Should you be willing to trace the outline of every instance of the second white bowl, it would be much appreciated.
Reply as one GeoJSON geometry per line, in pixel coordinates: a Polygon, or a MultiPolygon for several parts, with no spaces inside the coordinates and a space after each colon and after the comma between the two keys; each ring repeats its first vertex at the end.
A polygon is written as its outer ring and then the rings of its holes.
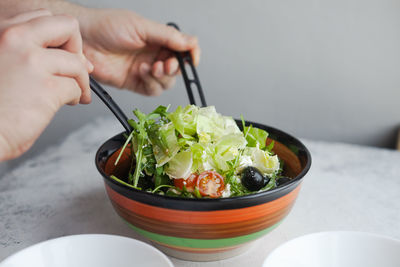
{"type": "Polygon", "coordinates": [[[0,265],[0,267],[83,267],[87,267],[91,266],[100,267],[130,267],[134,266],[149,267],[159,266],[160,267],[173,267],[171,261],[162,253],[150,245],[140,241],[122,236],[95,234],[89,234],[87,235],[79,235],[67,236],[46,241],[32,246],[22,250],[4,260],[0,265]]]}
{"type": "Polygon", "coordinates": [[[340,232],[323,232],[302,236],[287,242],[272,251],[265,261],[263,267],[364,267],[400,267],[400,241],[382,236],[367,233],[339,231],[340,232]]]}

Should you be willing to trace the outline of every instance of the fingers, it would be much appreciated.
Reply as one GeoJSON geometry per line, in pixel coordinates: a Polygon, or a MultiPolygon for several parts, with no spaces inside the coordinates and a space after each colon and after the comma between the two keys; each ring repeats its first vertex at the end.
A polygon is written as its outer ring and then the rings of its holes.
{"type": "MultiPolygon", "coordinates": [[[[168,72],[167,67],[165,63],[161,61],[157,61],[152,65],[151,72],[153,77],[157,79],[162,86],[163,89],[167,89],[173,85],[173,79],[177,71],[179,70],[178,65],[176,65],[176,67],[170,67],[170,71],[171,70],[175,69],[172,72],[172,74],[168,74],[168,72]]],[[[174,62],[172,57],[170,62],[174,62]]]]}
{"type": "Polygon", "coordinates": [[[147,63],[142,63],[139,68],[139,72],[143,85],[139,88],[137,88],[139,93],[151,96],[157,96],[161,94],[164,90],[170,87],[175,81],[174,77],[171,77],[163,75],[157,79],[154,74],[154,73],[162,70],[163,66],[161,60],[151,66],[147,63]]]}
{"type": "Polygon", "coordinates": [[[69,78],[75,79],[81,91],[80,100],[79,102],[82,104],[87,104],[91,102],[91,93],[89,84],[89,80],[88,69],[85,61],[79,56],[75,54],[68,52],[64,50],[56,49],[47,49],[43,55],[43,64],[51,74],[64,77],[69,78]]]}
{"type": "Polygon", "coordinates": [[[8,24],[16,24],[23,23],[36,18],[46,16],[50,16],[52,15],[51,11],[50,11],[46,9],[37,9],[39,10],[35,10],[19,14],[7,20],[8,24]]]}
{"type": "Polygon", "coordinates": [[[152,67],[152,75],[156,78],[160,78],[164,76],[165,75],[164,70],[164,65],[162,61],[158,61],[154,63],[152,67]]]}
{"type": "Polygon", "coordinates": [[[79,24],[76,18],[63,15],[59,15],[55,16],[47,16],[36,18],[31,20],[27,23],[22,25],[21,27],[26,27],[25,31],[29,35],[28,38],[32,38],[37,44],[45,48],[50,47],[60,47],[70,52],[75,53],[82,54],[82,40],[79,28],[79,24]]]}
{"type": "Polygon", "coordinates": [[[5,43],[12,47],[20,45],[24,49],[27,56],[23,57],[27,64],[30,64],[32,68],[36,68],[44,66],[47,70],[47,74],[66,77],[74,79],[81,89],[81,95],[80,102],[85,104],[91,102],[88,73],[93,72],[93,65],[87,61],[82,52],[82,40],[79,29],[79,26],[76,20],[66,16],[48,16],[48,12],[44,10],[37,11],[23,14],[13,18],[15,21],[20,20],[31,19],[27,22],[8,27],[6,32],[4,32],[2,37],[5,43]]]}
{"type": "Polygon", "coordinates": [[[152,74],[155,79],[156,77],[156,79],[164,90],[170,88],[175,82],[175,80],[174,75],[167,75],[165,69],[165,65],[162,61],[158,61],[154,63],[152,67],[152,74]]]}
{"type": "Polygon", "coordinates": [[[194,65],[197,66],[199,64],[200,60],[201,51],[199,46],[197,45],[192,49],[191,48],[190,52],[194,65]]]}
{"type": "Polygon", "coordinates": [[[139,67],[139,71],[142,81],[143,79],[143,84],[142,93],[146,95],[149,95],[156,96],[160,95],[163,91],[161,86],[158,82],[151,74],[151,67],[146,63],[142,63],[139,67]]]}
{"type": "Polygon", "coordinates": [[[176,75],[179,71],[179,64],[176,58],[174,57],[170,57],[172,58],[167,59],[164,64],[164,71],[166,75],[172,76],[176,75]]]}
{"type": "Polygon", "coordinates": [[[186,51],[192,48],[198,43],[196,38],[182,33],[172,27],[148,20],[145,20],[142,26],[144,29],[143,35],[144,33],[144,39],[150,44],[156,44],[171,49],[175,51],[186,51]]]}
{"type": "MultiPolygon", "coordinates": [[[[157,61],[162,61],[164,62],[163,71],[163,75],[176,75],[179,69],[179,64],[174,54],[170,50],[166,49],[161,49],[159,53],[156,58],[155,63],[157,63],[157,61]]],[[[157,79],[158,78],[161,77],[156,75],[157,79]]],[[[153,74],[154,76],[154,71],[153,74]]]]}
{"type": "Polygon", "coordinates": [[[3,30],[9,27],[24,23],[32,19],[33,19],[45,16],[51,16],[52,14],[49,10],[43,9],[39,9],[37,10],[31,11],[23,13],[18,14],[3,21],[2,22],[0,26],[0,32],[3,32],[3,30]]]}
{"type": "Polygon", "coordinates": [[[82,92],[80,87],[75,79],[67,78],[69,77],[59,76],[53,76],[53,82],[55,86],[56,93],[60,103],[59,104],[60,107],[66,104],[70,105],[74,105],[78,104],[81,97],[82,92]]]}
{"type": "Polygon", "coordinates": [[[174,51],[179,51],[181,52],[186,51],[190,51],[195,65],[199,64],[200,56],[200,50],[197,38],[195,37],[184,34],[172,27],[148,20],[145,20],[142,25],[143,29],[142,33],[144,40],[150,44],[159,45],[166,48],[170,49],[174,51]]]}
{"type": "MultiPolygon", "coordinates": [[[[28,23],[23,24],[32,39],[40,46],[44,48],[43,52],[43,64],[47,66],[48,70],[51,74],[65,77],[75,79],[77,84],[81,88],[80,103],[85,104],[90,103],[91,99],[88,74],[93,70],[93,65],[87,61],[82,52],[82,40],[79,29],[79,25],[76,19],[66,16],[43,16],[31,19],[28,23]]],[[[42,13],[44,11],[37,11],[36,15],[31,13],[31,17],[42,13]]]]}

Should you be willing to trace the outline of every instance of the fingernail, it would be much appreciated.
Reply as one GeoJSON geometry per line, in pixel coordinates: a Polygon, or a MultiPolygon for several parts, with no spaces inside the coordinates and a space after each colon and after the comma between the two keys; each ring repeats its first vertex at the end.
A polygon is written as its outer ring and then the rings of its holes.
{"type": "Polygon", "coordinates": [[[154,76],[158,78],[161,78],[163,75],[164,74],[162,69],[161,67],[157,67],[154,73],[154,76]]]}
{"type": "Polygon", "coordinates": [[[89,94],[83,97],[81,97],[80,102],[80,104],[84,104],[85,105],[90,104],[92,99],[91,98],[90,92],[89,90],[89,94]]]}
{"type": "Polygon", "coordinates": [[[199,48],[198,50],[196,50],[195,56],[195,60],[196,62],[195,61],[196,66],[199,64],[201,56],[201,51],[199,48]]]}
{"type": "Polygon", "coordinates": [[[83,61],[84,65],[85,64],[88,71],[90,74],[93,71],[94,67],[93,65],[82,52],[80,55],[80,56],[83,61]]]}
{"type": "Polygon", "coordinates": [[[86,65],[89,73],[91,73],[94,69],[94,65],[87,59],[86,60],[86,65]]]}
{"type": "Polygon", "coordinates": [[[173,61],[171,62],[173,63],[171,63],[168,75],[172,75],[176,74],[179,68],[179,65],[177,61],[175,60],[173,61]]]}
{"type": "Polygon", "coordinates": [[[150,70],[150,66],[146,63],[142,63],[140,66],[140,71],[142,75],[144,75],[148,74],[150,70]]]}
{"type": "Polygon", "coordinates": [[[192,36],[186,35],[184,36],[185,42],[190,44],[195,43],[197,39],[195,39],[197,38],[192,36]]]}

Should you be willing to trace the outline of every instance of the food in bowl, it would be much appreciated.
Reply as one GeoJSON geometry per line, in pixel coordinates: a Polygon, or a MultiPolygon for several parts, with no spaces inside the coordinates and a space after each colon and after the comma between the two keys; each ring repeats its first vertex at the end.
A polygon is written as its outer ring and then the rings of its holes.
{"type": "MultiPolygon", "coordinates": [[[[148,239],[166,254],[182,259],[196,261],[207,261],[223,259],[237,255],[242,252],[251,245],[253,241],[265,235],[277,227],[290,211],[299,193],[302,180],[311,166],[311,156],[304,144],[294,137],[278,129],[260,123],[244,121],[246,127],[252,126],[268,132],[267,146],[273,141],[274,145],[271,151],[282,161],[280,175],[291,178],[285,183],[269,190],[238,196],[214,198],[208,197],[195,198],[157,194],[134,188],[128,183],[111,178],[111,173],[118,177],[124,177],[131,167],[132,158],[129,154],[130,149],[126,149],[121,155],[116,167],[114,163],[118,157],[127,137],[126,133],[121,133],[109,139],[101,145],[96,154],[96,165],[103,178],[107,194],[115,210],[131,228],[144,237],[148,239]]],[[[242,120],[235,120],[238,127],[243,131],[243,124],[242,120]]]]}
{"type": "Polygon", "coordinates": [[[273,151],[274,141],[267,143],[268,132],[252,125],[246,126],[242,118],[242,131],[232,118],[217,113],[214,106],[200,107],[189,105],[183,108],[179,106],[174,112],[168,112],[168,107],[160,106],[148,115],[137,110],[133,112],[139,121],[128,120],[133,129],[128,136],[124,145],[115,160],[109,162],[110,176],[114,180],[136,189],[169,196],[196,198],[215,198],[240,196],[270,190],[290,181],[290,177],[282,175],[282,163],[273,151]],[[121,155],[130,158],[131,165],[127,168],[126,162],[119,166],[121,155]],[[124,171],[118,170],[125,167],[124,171]]]}

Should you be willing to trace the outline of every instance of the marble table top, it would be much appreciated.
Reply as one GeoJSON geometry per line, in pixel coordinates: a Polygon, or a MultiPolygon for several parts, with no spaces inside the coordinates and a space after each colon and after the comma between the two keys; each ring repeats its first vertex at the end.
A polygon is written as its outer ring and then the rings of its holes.
{"type": "MultiPolygon", "coordinates": [[[[0,175],[0,261],[23,248],[42,241],[67,235],[91,233],[117,234],[145,241],[127,226],[114,211],[105,193],[103,182],[94,165],[94,158],[97,148],[107,139],[123,130],[113,117],[100,118],[67,136],[61,144],[51,147],[35,157],[27,160],[14,169],[0,175]]],[[[259,240],[244,254],[226,260],[204,263],[183,261],[171,258],[175,266],[251,266],[261,266],[263,261],[273,249],[288,240],[309,233],[334,230],[353,230],[374,233],[400,239],[400,152],[391,150],[345,144],[302,140],[311,152],[313,160],[310,172],[306,175],[298,198],[291,212],[279,227],[259,240]]]]}

